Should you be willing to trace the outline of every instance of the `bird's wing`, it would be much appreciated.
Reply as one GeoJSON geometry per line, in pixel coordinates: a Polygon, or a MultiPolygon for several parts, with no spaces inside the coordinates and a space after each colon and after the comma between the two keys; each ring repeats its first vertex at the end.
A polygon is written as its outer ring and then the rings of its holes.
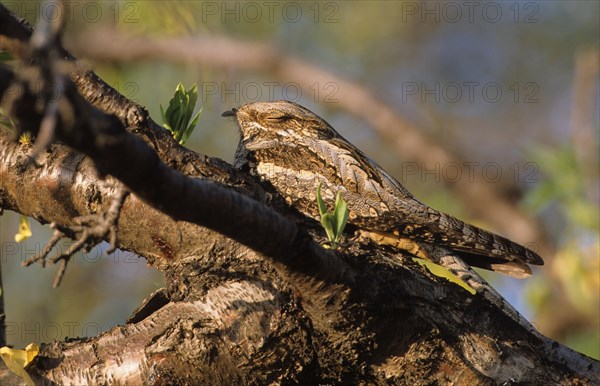
{"type": "MultiPolygon", "coordinates": [[[[530,275],[531,271],[527,264],[543,265],[543,260],[539,255],[529,249],[496,234],[466,223],[454,217],[431,208],[422,203],[412,196],[403,186],[363,153],[341,138],[330,141],[339,147],[347,149],[356,160],[359,165],[369,165],[368,168],[361,166],[368,174],[370,179],[377,182],[387,194],[385,201],[390,210],[380,212],[376,217],[362,216],[350,222],[367,229],[397,233],[418,242],[423,242],[440,246],[456,252],[470,265],[504,273],[516,277],[524,277],[530,275]],[[370,177],[376,174],[376,178],[370,177]]],[[[378,208],[378,202],[370,202],[368,206],[378,208]]]]}

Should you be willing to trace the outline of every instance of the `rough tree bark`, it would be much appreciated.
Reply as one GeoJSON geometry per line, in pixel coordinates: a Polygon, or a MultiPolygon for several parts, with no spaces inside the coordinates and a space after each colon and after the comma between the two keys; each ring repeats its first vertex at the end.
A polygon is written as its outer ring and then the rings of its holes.
{"type": "MultiPolygon", "coordinates": [[[[271,198],[248,176],[240,174],[224,162],[182,148],[149,118],[143,108],[131,103],[65,54],[73,65],[58,106],[55,142],[40,153],[35,163],[29,161],[29,146],[17,143],[5,128],[0,128],[0,207],[28,215],[43,223],[54,222],[69,228],[77,216],[104,213],[114,191],[98,177],[117,178],[133,192],[124,203],[119,220],[118,247],[137,253],[165,275],[167,288],[152,295],[132,316],[128,322],[96,337],[45,344],[28,370],[36,381],[60,384],[406,384],[600,384],[600,364],[527,329],[478,294],[473,296],[458,286],[431,275],[406,256],[397,256],[382,248],[355,243],[338,253],[320,248],[318,225],[285,207],[276,197],[271,198]]],[[[34,103],[39,96],[30,91],[31,74],[43,74],[43,60],[38,64],[17,69],[0,68],[0,94],[17,82],[22,93],[4,99],[23,127],[36,132],[45,110],[34,103]]],[[[21,57],[32,33],[2,8],[0,12],[0,46],[21,57]]],[[[19,384],[19,380],[2,366],[0,380],[2,385],[19,384]]]]}

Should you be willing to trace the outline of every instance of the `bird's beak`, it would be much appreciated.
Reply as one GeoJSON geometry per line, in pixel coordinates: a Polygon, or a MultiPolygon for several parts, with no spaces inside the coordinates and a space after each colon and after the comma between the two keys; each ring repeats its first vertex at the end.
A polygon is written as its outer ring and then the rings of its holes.
{"type": "Polygon", "coordinates": [[[231,108],[233,109],[224,112],[221,116],[224,117],[235,117],[237,114],[238,110],[235,108],[231,108]]]}

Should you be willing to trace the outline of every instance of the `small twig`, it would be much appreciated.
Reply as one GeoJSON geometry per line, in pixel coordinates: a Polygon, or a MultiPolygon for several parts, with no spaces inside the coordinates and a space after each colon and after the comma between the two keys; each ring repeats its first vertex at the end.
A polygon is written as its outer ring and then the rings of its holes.
{"type": "Polygon", "coordinates": [[[46,257],[54,247],[65,235],[62,230],[58,229],[58,225],[54,222],[49,225],[54,230],[52,238],[48,241],[42,250],[39,254],[28,259],[22,262],[22,266],[26,267],[40,260],[42,267],[45,267],[46,257]]]}
{"type": "Polygon", "coordinates": [[[53,288],[57,288],[60,284],[62,282],[62,278],[63,278],[66,271],[66,267],[68,263],[69,259],[69,258],[62,260],[55,276],[53,283],[53,288]]]}
{"type": "Polygon", "coordinates": [[[28,266],[38,261],[44,266],[48,255],[57,243],[63,238],[69,238],[73,239],[77,238],[75,242],[67,251],[47,260],[52,264],[60,263],[58,270],[53,283],[54,288],[59,286],[66,271],[66,268],[72,256],[83,249],[88,251],[98,244],[105,240],[107,236],[111,245],[106,251],[109,255],[116,250],[118,243],[117,235],[118,233],[118,221],[121,209],[129,192],[123,185],[119,185],[110,206],[104,214],[97,214],[77,217],[74,219],[75,225],[68,227],[63,227],[53,222],[51,226],[54,230],[53,236],[46,244],[39,254],[23,262],[22,266],[28,266]]]}

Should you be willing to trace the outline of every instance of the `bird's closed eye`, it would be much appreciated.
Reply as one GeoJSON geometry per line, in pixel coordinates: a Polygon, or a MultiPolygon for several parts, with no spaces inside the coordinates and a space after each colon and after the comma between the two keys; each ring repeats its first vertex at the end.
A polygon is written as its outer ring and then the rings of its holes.
{"type": "Polygon", "coordinates": [[[291,115],[283,113],[273,113],[268,115],[267,116],[266,114],[265,119],[272,122],[284,122],[289,120],[293,118],[291,115]]]}

